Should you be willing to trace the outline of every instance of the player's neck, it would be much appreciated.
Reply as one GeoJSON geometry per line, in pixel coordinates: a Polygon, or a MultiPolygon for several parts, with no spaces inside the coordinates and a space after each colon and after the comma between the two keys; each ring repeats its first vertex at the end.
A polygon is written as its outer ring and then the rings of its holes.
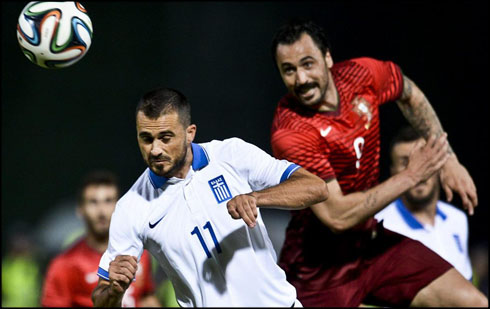
{"type": "Polygon", "coordinates": [[[424,225],[429,225],[434,226],[435,222],[436,210],[436,206],[438,198],[436,197],[425,203],[416,205],[413,205],[404,198],[402,196],[402,201],[407,208],[418,221],[424,225]]]}
{"type": "Polygon", "coordinates": [[[96,236],[91,233],[87,233],[86,240],[87,245],[91,248],[100,253],[104,253],[106,251],[108,244],[108,234],[107,237],[106,237],[101,238],[96,236]]]}

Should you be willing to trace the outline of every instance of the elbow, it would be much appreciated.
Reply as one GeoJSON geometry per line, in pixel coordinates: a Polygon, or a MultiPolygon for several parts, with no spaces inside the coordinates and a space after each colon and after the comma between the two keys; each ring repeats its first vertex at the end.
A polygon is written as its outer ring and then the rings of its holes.
{"type": "Polygon", "coordinates": [[[338,234],[342,233],[346,231],[351,227],[345,219],[339,217],[333,216],[331,212],[321,211],[322,212],[317,212],[315,213],[318,218],[322,223],[324,225],[330,229],[334,234],[338,234]]]}
{"type": "Polygon", "coordinates": [[[329,193],[327,183],[322,180],[321,180],[316,187],[317,187],[315,196],[316,196],[316,201],[315,199],[314,204],[323,202],[327,200],[329,196],[329,193]]]}
{"type": "Polygon", "coordinates": [[[343,220],[335,219],[337,220],[333,220],[327,225],[330,230],[335,234],[340,234],[346,231],[351,227],[343,220]]]}

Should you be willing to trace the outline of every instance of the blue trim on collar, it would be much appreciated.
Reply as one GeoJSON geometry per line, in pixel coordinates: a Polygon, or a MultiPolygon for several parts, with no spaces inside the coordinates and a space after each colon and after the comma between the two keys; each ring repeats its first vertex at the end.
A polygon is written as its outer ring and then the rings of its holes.
{"type": "Polygon", "coordinates": [[[416,219],[405,206],[401,200],[402,199],[397,199],[395,202],[396,207],[402,217],[409,226],[410,228],[415,229],[424,229],[423,225],[419,222],[416,219]]]}
{"type": "Polygon", "coordinates": [[[440,217],[444,220],[446,220],[447,216],[438,206],[437,204],[436,207],[436,214],[442,216],[440,217]]]}
{"type": "Polygon", "coordinates": [[[191,143],[191,145],[193,153],[193,159],[192,166],[195,171],[201,169],[209,164],[209,158],[206,152],[203,147],[197,144],[193,143],[191,143]]]}
{"type": "MultiPolygon", "coordinates": [[[[209,163],[209,158],[206,152],[203,147],[195,143],[191,143],[191,147],[193,155],[193,159],[192,166],[193,170],[199,170],[208,165],[209,163]]],[[[151,182],[155,189],[160,188],[168,181],[167,177],[157,175],[149,168],[149,177],[151,182]]]]}

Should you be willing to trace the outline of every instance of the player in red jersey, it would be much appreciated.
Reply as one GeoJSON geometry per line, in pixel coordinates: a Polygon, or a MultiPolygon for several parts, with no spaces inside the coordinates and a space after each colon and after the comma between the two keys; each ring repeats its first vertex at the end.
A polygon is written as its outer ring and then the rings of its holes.
{"type": "Polygon", "coordinates": [[[292,212],[279,262],[286,272],[288,280],[297,288],[299,300],[306,306],[358,306],[362,303],[392,306],[488,306],[487,298],[445,261],[418,242],[385,229],[372,216],[405,191],[440,170],[441,182],[450,200],[454,190],[461,196],[465,207],[472,215],[477,203],[476,189],[468,172],[458,161],[446,140],[446,136],[434,111],[422,92],[393,62],[364,58],[352,59],[334,65],[324,31],[311,21],[294,21],[279,29],[273,40],[272,52],[282,78],[289,91],[279,102],[272,125],[271,140],[273,152],[276,157],[297,163],[326,181],[330,195],[328,200],[304,210],[292,212]],[[395,100],[406,118],[428,141],[411,154],[406,171],[378,184],[380,146],[378,109],[380,105],[395,100]]]}
{"type": "MultiPolygon", "coordinates": [[[[98,171],[87,175],[80,188],[77,212],[84,220],[86,227],[86,236],[81,239],[52,260],[48,268],[43,288],[41,305],[45,307],[93,307],[91,295],[98,282],[97,270],[102,254],[107,248],[110,218],[115,208],[119,192],[115,176],[107,172],[98,171]]],[[[140,261],[136,275],[136,279],[127,290],[122,303],[124,307],[156,307],[161,306],[154,294],[154,285],[151,275],[151,259],[148,252],[144,252],[140,261]]]]}

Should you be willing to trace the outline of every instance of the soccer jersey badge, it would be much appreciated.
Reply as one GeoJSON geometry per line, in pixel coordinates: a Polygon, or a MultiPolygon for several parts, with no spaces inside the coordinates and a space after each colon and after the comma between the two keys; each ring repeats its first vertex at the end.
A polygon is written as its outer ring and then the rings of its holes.
{"type": "Polygon", "coordinates": [[[353,99],[351,103],[353,106],[353,111],[357,113],[365,123],[364,126],[366,130],[369,129],[371,120],[372,118],[372,112],[371,105],[365,98],[357,96],[353,99]]]}
{"type": "Polygon", "coordinates": [[[209,181],[208,182],[211,188],[218,203],[221,203],[232,198],[230,191],[226,182],[223,176],[221,175],[209,181]]]}

